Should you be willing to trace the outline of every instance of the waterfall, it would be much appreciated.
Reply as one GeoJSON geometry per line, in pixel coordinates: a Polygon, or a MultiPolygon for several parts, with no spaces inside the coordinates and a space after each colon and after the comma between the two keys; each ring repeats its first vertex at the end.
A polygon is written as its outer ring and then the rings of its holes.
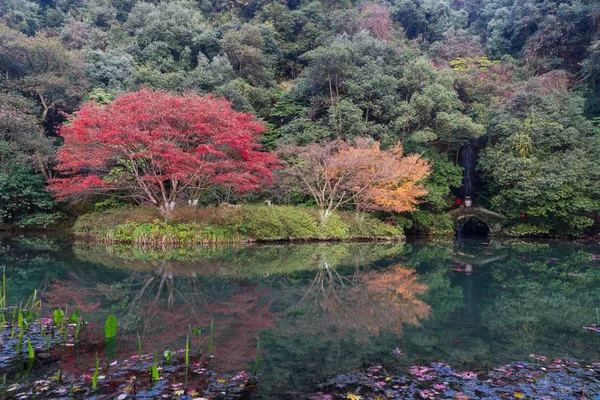
{"type": "Polygon", "coordinates": [[[473,186],[475,170],[475,153],[472,144],[469,143],[462,146],[460,153],[460,164],[464,169],[462,185],[462,193],[464,197],[468,196],[472,197],[473,193],[473,186]]]}

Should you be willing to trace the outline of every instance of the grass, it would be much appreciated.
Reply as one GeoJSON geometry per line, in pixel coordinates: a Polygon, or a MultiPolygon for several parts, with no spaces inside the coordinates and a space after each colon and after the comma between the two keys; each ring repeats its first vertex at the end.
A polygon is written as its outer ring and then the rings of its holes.
{"type": "Polygon", "coordinates": [[[210,207],[202,208],[185,206],[175,209],[169,222],[164,222],[155,208],[146,206],[105,210],[81,216],[74,225],[74,233],[79,236],[107,242],[146,244],[234,243],[257,241],[335,240],[355,240],[400,239],[404,237],[402,229],[385,223],[368,214],[358,214],[354,212],[340,212],[331,216],[323,224],[316,209],[305,207],[252,205],[244,205],[237,207],[210,207]]]}

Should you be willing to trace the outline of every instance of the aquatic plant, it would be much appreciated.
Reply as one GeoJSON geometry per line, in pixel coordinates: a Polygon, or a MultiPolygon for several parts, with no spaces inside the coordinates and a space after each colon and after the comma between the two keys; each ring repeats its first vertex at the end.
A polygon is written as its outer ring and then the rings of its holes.
{"type": "Polygon", "coordinates": [[[142,343],[141,338],[138,331],[137,335],[137,339],[138,357],[141,358],[142,356],[142,343]]]}
{"type": "MultiPolygon", "coordinates": [[[[168,349],[165,353],[165,361],[169,366],[161,366],[157,350],[153,356],[143,354],[141,337],[138,333],[138,355],[109,362],[106,347],[107,367],[101,371],[100,361],[102,357],[96,349],[102,338],[94,334],[94,330],[90,330],[82,341],[78,334],[85,322],[80,306],[70,316],[68,307],[51,309],[51,318],[42,318],[41,304],[34,293],[25,304],[2,312],[12,312],[12,319],[0,329],[0,377],[0,398],[22,398],[51,399],[68,397],[105,399],[124,398],[128,396],[144,398],[155,398],[159,397],[174,398],[185,394],[196,397],[201,393],[210,398],[223,398],[222,392],[229,398],[245,397],[255,386],[255,379],[240,373],[233,379],[228,375],[218,375],[210,369],[210,358],[200,356],[197,362],[191,362],[191,353],[194,330],[189,329],[184,350],[168,349]],[[71,361],[75,359],[84,360],[91,350],[95,351],[93,359],[94,370],[81,375],[71,361]],[[49,368],[32,369],[36,357],[49,368]],[[35,379],[21,379],[31,373],[35,374],[35,379]],[[50,370],[54,372],[53,376],[44,375],[50,370]],[[140,379],[147,376],[151,379],[140,379]],[[22,351],[26,345],[27,351],[22,351]]],[[[115,315],[109,315],[104,326],[104,340],[115,342],[118,325],[115,315]]],[[[210,354],[214,350],[215,322],[211,320],[210,354]]]]}
{"type": "Polygon", "coordinates": [[[95,360],[95,366],[94,373],[92,379],[92,390],[95,392],[97,388],[97,385],[99,373],[99,362],[98,353],[96,353],[95,360]]]}
{"type": "Polygon", "coordinates": [[[213,348],[214,334],[214,317],[211,321],[209,337],[208,352],[208,356],[211,357],[212,355],[213,348]]]}
{"type": "Polygon", "coordinates": [[[157,382],[160,379],[158,371],[158,355],[157,351],[155,351],[154,358],[154,362],[151,368],[151,378],[153,382],[157,382]]]}
{"type": "Polygon", "coordinates": [[[254,362],[253,375],[256,378],[258,374],[259,363],[260,359],[260,337],[257,338],[256,353],[254,362]]]}
{"type": "Polygon", "coordinates": [[[28,356],[29,360],[33,360],[35,357],[35,353],[32,345],[30,339],[27,339],[28,356]]]}
{"type": "Polygon", "coordinates": [[[116,316],[111,314],[108,317],[105,324],[105,338],[110,339],[115,337],[116,336],[117,328],[117,320],[116,316]]]}
{"type": "Polygon", "coordinates": [[[55,309],[53,313],[54,318],[53,320],[55,327],[61,327],[62,325],[64,313],[63,312],[61,309],[55,309]]]}
{"type": "Polygon", "coordinates": [[[190,345],[190,340],[189,333],[186,337],[185,354],[185,365],[188,366],[189,366],[189,361],[190,361],[189,357],[190,345]]]}

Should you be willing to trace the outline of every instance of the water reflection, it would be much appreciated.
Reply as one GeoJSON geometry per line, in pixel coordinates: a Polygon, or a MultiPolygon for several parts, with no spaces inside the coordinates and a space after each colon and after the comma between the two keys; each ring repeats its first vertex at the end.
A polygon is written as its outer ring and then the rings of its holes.
{"type": "MultiPolygon", "coordinates": [[[[487,367],[526,358],[531,353],[583,359],[597,359],[600,336],[581,328],[595,322],[595,308],[600,306],[600,247],[596,245],[560,242],[495,241],[439,242],[402,244],[333,244],[159,248],[64,243],[37,237],[0,238],[0,265],[6,266],[9,283],[9,300],[16,303],[38,288],[47,308],[79,305],[91,321],[91,334],[102,334],[104,321],[110,312],[119,318],[118,354],[134,355],[139,332],[146,348],[182,347],[189,327],[208,329],[212,317],[216,318],[215,357],[219,368],[235,370],[248,367],[253,360],[257,336],[261,336],[264,352],[260,393],[267,397],[274,394],[311,391],[321,379],[370,363],[403,366],[440,360],[465,368],[487,367]],[[398,365],[392,352],[397,346],[405,352],[398,365]]],[[[89,367],[88,359],[72,363],[89,367]]]]}
{"type": "Polygon", "coordinates": [[[356,341],[365,341],[384,332],[394,333],[400,336],[404,325],[418,326],[420,320],[429,317],[430,307],[416,297],[426,291],[427,286],[418,282],[414,271],[399,265],[394,265],[378,271],[366,271],[356,268],[352,271],[341,272],[324,262],[323,267],[317,270],[312,280],[308,285],[296,289],[302,296],[296,304],[286,310],[285,317],[293,318],[293,322],[288,325],[289,334],[298,334],[334,337],[342,339],[352,335],[356,341]]]}

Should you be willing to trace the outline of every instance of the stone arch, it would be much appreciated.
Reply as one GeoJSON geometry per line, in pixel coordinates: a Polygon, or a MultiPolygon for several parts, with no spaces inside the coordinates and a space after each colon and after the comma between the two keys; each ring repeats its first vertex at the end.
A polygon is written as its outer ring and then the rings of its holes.
{"type": "Polygon", "coordinates": [[[482,236],[488,236],[491,234],[491,230],[486,222],[474,216],[464,216],[466,217],[458,218],[455,222],[454,230],[457,237],[482,236]]]}
{"type": "Polygon", "coordinates": [[[495,236],[502,235],[504,229],[506,217],[503,215],[481,207],[459,207],[459,208],[452,210],[448,213],[453,219],[455,231],[461,227],[465,222],[474,221],[483,224],[487,227],[489,236],[495,236]]]}

